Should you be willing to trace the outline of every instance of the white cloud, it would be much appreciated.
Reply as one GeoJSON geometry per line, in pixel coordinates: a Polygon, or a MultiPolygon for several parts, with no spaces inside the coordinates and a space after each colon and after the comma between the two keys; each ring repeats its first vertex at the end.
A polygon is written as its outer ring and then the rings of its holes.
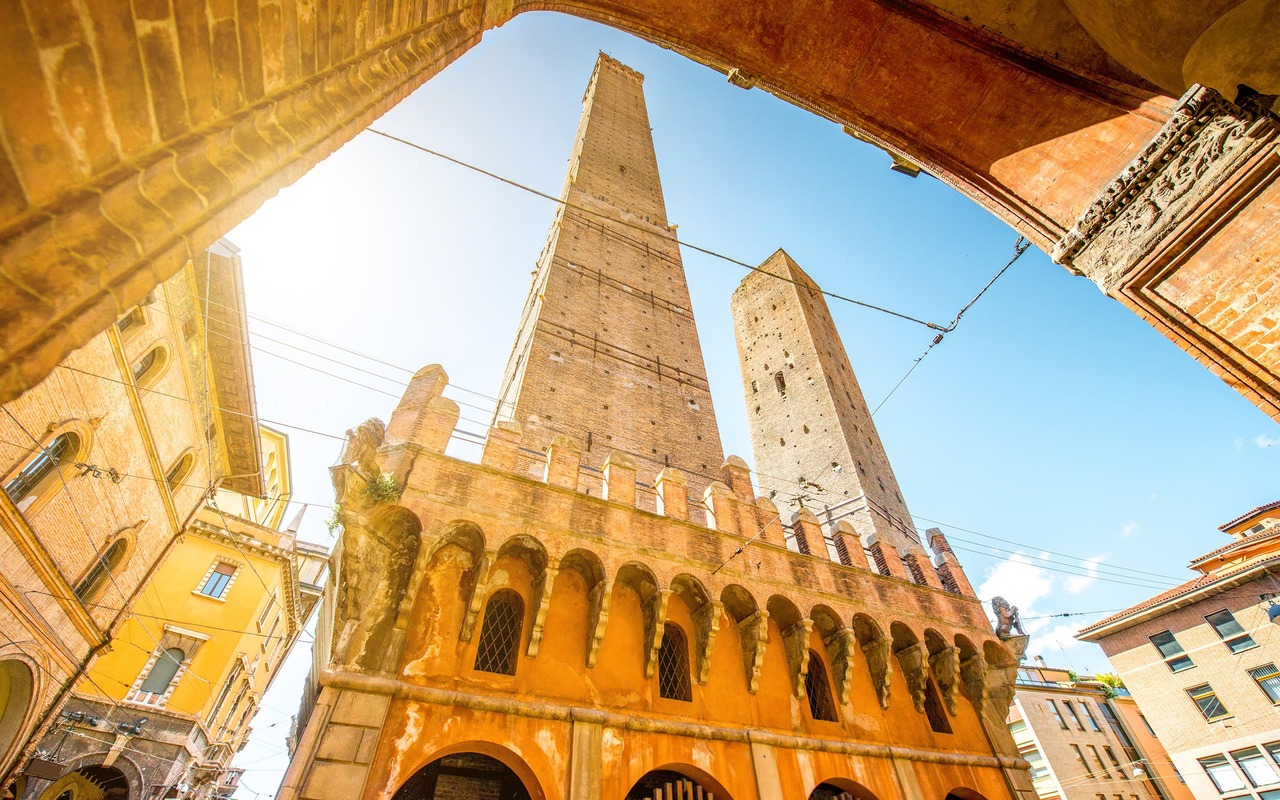
{"type": "Polygon", "coordinates": [[[1275,447],[1280,445],[1280,437],[1274,438],[1264,434],[1259,435],[1253,440],[1256,445],[1261,448],[1275,447]]]}
{"type": "MultiPolygon", "coordinates": [[[[1035,640],[1036,647],[1043,651],[1063,650],[1078,646],[1084,643],[1074,638],[1083,624],[1074,624],[1064,623],[1036,635],[1035,640]]],[[[1054,660],[1050,655],[1046,660],[1052,664],[1054,660]]]]}
{"type": "Polygon", "coordinates": [[[1121,536],[1126,539],[1130,537],[1134,533],[1141,529],[1141,525],[1137,523],[1127,523],[1122,527],[1121,536]]]}
{"type": "Polygon", "coordinates": [[[1047,619],[1025,619],[1042,614],[1035,607],[1036,603],[1046,598],[1053,590],[1053,575],[1024,554],[1018,553],[989,568],[977,592],[989,608],[990,598],[999,595],[1018,608],[1020,616],[1024,618],[1023,626],[1029,634],[1049,623],[1047,619]]]}
{"type": "MultiPolygon", "coordinates": [[[[1080,594],[1096,582],[1099,564],[1105,559],[1101,556],[1083,560],[1083,565],[1086,575],[1073,575],[1065,579],[1063,588],[1070,594],[1080,594]]],[[[1129,526],[1125,526],[1127,536],[1129,526]]]]}

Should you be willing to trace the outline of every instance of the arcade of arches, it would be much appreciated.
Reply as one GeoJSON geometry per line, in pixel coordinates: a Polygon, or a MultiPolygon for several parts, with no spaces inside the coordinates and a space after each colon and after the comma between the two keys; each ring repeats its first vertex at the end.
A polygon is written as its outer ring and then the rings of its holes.
{"type": "Polygon", "coordinates": [[[136,4],[124,14],[104,0],[5,3],[0,15],[0,309],[0,401],[14,398],[211,243],[479,41],[481,34],[522,12],[549,9],[597,20],[654,41],[729,75],[736,86],[761,88],[831,120],[939,177],[996,214],[1066,266],[1093,280],[1272,416],[1280,416],[1280,288],[1274,280],[1277,240],[1277,124],[1265,100],[1280,91],[1280,66],[1274,56],[1280,15],[1277,0],[1171,4],[1164,10],[1125,0],[842,0],[763,0],[616,0],[264,0],[136,4]]]}

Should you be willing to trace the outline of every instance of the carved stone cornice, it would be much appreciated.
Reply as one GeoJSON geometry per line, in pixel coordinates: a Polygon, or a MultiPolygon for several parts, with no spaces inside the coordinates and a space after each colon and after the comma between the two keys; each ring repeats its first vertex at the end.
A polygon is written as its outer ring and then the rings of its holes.
{"type": "Polygon", "coordinates": [[[1236,105],[1208,87],[1196,85],[1186,92],[1159,133],[1107,187],[1052,251],[1054,260],[1095,281],[1109,295],[1122,285],[1129,270],[1161,246],[1161,241],[1185,221],[1195,216],[1201,203],[1232,178],[1241,163],[1280,138],[1280,120],[1256,104],[1236,105]]]}

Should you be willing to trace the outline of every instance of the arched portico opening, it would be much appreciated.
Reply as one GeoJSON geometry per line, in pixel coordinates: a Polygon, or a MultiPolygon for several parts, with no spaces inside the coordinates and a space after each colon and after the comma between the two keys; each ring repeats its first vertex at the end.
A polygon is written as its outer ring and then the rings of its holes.
{"type": "Polygon", "coordinates": [[[32,700],[34,683],[31,669],[24,663],[15,659],[0,661],[0,770],[8,764],[11,752],[18,743],[32,700]]]}
{"type": "Polygon", "coordinates": [[[136,800],[132,797],[129,780],[123,772],[117,768],[98,765],[90,765],[75,770],[64,775],[46,788],[40,795],[40,800],[136,800]]]}
{"type": "Polygon", "coordinates": [[[689,800],[730,800],[730,796],[720,783],[702,770],[684,765],[669,765],[648,772],[637,781],[626,795],[625,800],[674,800],[674,798],[689,798],[689,800]]]}
{"type": "Polygon", "coordinates": [[[498,748],[477,743],[472,743],[453,748],[426,764],[401,785],[391,800],[451,800],[458,797],[493,798],[497,800],[542,800],[544,796],[528,768],[509,753],[498,748]],[[507,761],[515,761],[520,773],[507,761]]]}
{"type": "Polygon", "coordinates": [[[946,796],[944,800],[988,800],[985,796],[974,790],[963,787],[953,788],[946,796]]]}
{"type": "Polygon", "coordinates": [[[877,796],[864,786],[852,780],[841,778],[831,778],[818,784],[808,796],[808,800],[878,800],[877,796]]]}

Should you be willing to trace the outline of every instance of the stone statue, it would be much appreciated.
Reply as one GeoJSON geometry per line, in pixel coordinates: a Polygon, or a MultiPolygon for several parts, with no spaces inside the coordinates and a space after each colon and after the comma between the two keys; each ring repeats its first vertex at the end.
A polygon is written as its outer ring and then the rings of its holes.
{"type": "Polygon", "coordinates": [[[996,633],[999,638],[1004,639],[1012,638],[1015,634],[1025,636],[1026,634],[1021,624],[1018,610],[1016,606],[1012,605],[1001,596],[992,597],[991,605],[996,618],[996,633]]]}
{"type": "Polygon", "coordinates": [[[385,437],[385,426],[378,418],[371,418],[353,430],[347,430],[347,443],[342,456],[341,463],[353,466],[357,464],[368,477],[376,477],[379,473],[377,462],[377,452],[385,437]]]}

